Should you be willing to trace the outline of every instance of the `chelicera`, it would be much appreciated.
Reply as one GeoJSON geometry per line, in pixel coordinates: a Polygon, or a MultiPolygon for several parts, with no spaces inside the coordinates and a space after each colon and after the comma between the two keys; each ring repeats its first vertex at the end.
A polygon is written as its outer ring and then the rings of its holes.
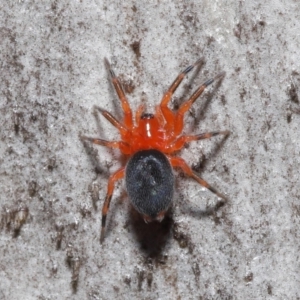
{"type": "Polygon", "coordinates": [[[203,60],[197,60],[194,64],[188,67],[180,73],[163,96],[160,104],[156,106],[154,114],[146,113],[144,105],[139,106],[134,116],[120,82],[106,59],[105,63],[110,73],[112,82],[120,101],[124,115],[123,120],[119,121],[106,110],[99,109],[102,115],[114,126],[120,131],[120,141],[110,141],[82,136],[82,138],[96,144],[111,148],[118,148],[127,158],[127,163],[109,177],[106,197],[102,209],[101,243],[104,238],[106,219],[116,181],[125,177],[127,193],[133,206],[143,217],[146,223],[155,220],[162,221],[172,202],[174,191],[174,179],[173,168],[180,168],[188,176],[193,178],[202,186],[208,189],[225,202],[226,198],[192,170],[182,158],[175,155],[186,143],[210,138],[217,135],[228,135],[230,131],[216,131],[193,135],[183,134],[184,120],[184,115],[207,87],[216,80],[224,76],[224,71],[213,78],[208,80],[197,89],[188,100],[181,104],[178,110],[174,112],[168,106],[173,94],[186,75],[203,60]]]}

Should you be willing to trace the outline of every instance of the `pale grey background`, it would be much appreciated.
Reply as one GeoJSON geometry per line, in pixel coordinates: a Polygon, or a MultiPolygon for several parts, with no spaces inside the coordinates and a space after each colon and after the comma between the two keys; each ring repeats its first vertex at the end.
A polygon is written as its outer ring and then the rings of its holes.
{"type": "Polygon", "coordinates": [[[261,1],[105,1],[0,1],[0,61],[1,65],[0,98],[1,141],[0,148],[1,215],[0,250],[0,299],[300,299],[299,227],[300,207],[299,173],[300,161],[300,106],[298,96],[300,84],[300,35],[300,5],[298,1],[273,0],[263,5],[261,1]],[[203,97],[197,101],[186,118],[186,132],[200,132],[229,129],[232,134],[224,143],[220,137],[192,144],[181,152],[181,156],[197,169],[206,180],[229,197],[229,203],[214,213],[209,213],[217,202],[216,197],[179,172],[172,215],[161,225],[145,226],[129,208],[123,181],[117,185],[108,217],[108,227],[104,245],[99,245],[100,213],[109,175],[121,165],[119,153],[100,147],[84,145],[78,138],[79,133],[111,139],[118,137],[117,131],[106,120],[93,114],[93,105],[99,105],[121,118],[120,107],[104,67],[103,58],[107,57],[129,92],[128,96],[134,110],[141,102],[147,103],[150,112],[181,69],[203,56],[206,62],[199,71],[188,76],[174,98],[173,105],[177,105],[205,80],[223,70],[227,73],[223,81],[210,87],[203,97]],[[29,211],[28,218],[18,234],[13,231],[22,210],[29,211]],[[72,286],[72,274],[79,280],[72,286]],[[157,241],[148,230],[158,235],[157,241]]]}

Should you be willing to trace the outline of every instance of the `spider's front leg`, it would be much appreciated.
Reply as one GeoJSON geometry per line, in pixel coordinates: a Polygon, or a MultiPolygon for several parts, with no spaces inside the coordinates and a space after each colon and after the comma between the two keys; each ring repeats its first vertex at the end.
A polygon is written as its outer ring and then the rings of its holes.
{"type": "Polygon", "coordinates": [[[161,101],[160,106],[161,111],[163,116],[164,116],[166,123],[166,129],[168,130],[172,130],[174,126],[175,119],[175,115],[172,111],[168,106],[168,104],[172,96],[186,75],[188,73],[196,66],[202,63],[203,62],[203,58],[199,58],[193,65],[191,65],[188,67],[178,75],[167,91],[164,95],[161,101]]]}

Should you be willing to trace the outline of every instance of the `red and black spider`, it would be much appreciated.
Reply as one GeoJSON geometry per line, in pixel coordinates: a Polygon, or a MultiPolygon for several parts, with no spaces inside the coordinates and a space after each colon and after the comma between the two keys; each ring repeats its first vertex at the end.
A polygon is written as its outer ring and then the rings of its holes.
{"type": "Polygon", "coordinates": [[[188,100],[181,104],[178,110],[174,112],[168,107],[171,97],[187,73],[203,60],[200,59],[180,73],[164,95],[154,114],[146,113],[144,105],[139,106],[134,117],[131,109],[120,82],[106,59],[105,63],[112,77],[112,82],[121,102],[124,117],[122,121],[118,120],[106,110],[100,109],[101,114],[114,126],[118,129],[121,137],[120,141],[109,141],[97,138],[81,137],[84,139],[96,144],[112,148],[118,148],[128,159],[126,164],[109,177],[106,197],[102,209],[102,217],[101,242],[103,241],[107,215],[114,188],[115,182],[125,176],[126,187],[129,198],[135,209],[141,214],[146,222],[155,220],[162,221],[172,201],[174,192],[174,181],[173,167],[179,167],[187,175],[195,179],[199,184],[208,189],[226,202],[226,198],[195,173],[182,158],[174,155],[188,142],[207,139],[220,134],[227,136],[229,131],[218,131],[192,135],[182,134],[184,123],[184,115],[208,85],[212,84],[215,80],[224,76],[224,72],[207,81],[196,90],[188,100]]]}

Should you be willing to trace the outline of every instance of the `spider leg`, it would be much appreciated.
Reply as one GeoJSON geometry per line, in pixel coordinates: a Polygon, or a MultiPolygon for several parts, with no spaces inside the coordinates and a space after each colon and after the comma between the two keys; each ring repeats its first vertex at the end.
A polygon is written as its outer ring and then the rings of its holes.
{"type": "Polygon", "coordinates": [[[229,130],[224,130],[226,131],[216,131],[204,133],[195,135],[187,136],[182,136],[186,138],[186,142],[195,141],[197,140],[208,139],[215,136],[222,134],[222,135],[227,136],[231,133],[230,132],[229,130]]]}
{"type": "Polygon", "coordinates": [[[115,118],[112,114],[107,111],[102,109],[102,108],[96,106],[95,109],[99,110],[102,115],[114,126],[120,131],[121,135],[125,136],[128,132],[129,132],[127,128],[115,118]]]}
{"type": "Polygon", "coordinates": [[[126,97],[123,89],[121,84],[119,80],[116,76],[110,65],[109,61],[105,58],[105,64],[110,73],[112,82],[119,98],[121,102],[122,107],[124,114],[124,121],[125,125],[127,128],[131,128],[133,126],[132,113],[129,103],[126,97]]]}
{"type": "Polygon", "coordinates": [[[156,106],[155,109],[155,116],[157,119],[161,127],[163,128],[165,124],[165,119],[160,108],[160,106],[156,106]]]}
{"type": "Polygon", "coordinates": [[[194,135],[188,135],[180,136],[175,142],[170,145],[169,144],[167,150],[166,148],[166,153],[172,153],[172,152],[180,150],[184,145],[185,144],[190,142],[204,139],[208,139],[210,138],[221,134],[225,136],[229,135],[230,131],[226,130],[227,131],[218,131],[210,132],[194,135]]]}
{"type": "Polygon", "coordinates": [[[105,230],[106,222],[106,218],[109,208],[113,192],[115,183],[118,180],[123,178],[125,174],[125,167],[123,167],[110,176],[108,183],[107,192],[105,200],[103,204],[102,211],[102,220],[101,231],[100,242],[102,243],[104,239],[105,230]]]}
{"type": "Polygon", "coordinates": [[[225,74],[225,72],[221,72],[213,78],[212,78],[208,80],[199,87],[186,102],[182,103],[177,112],[175,120],[174,129],[174,133],[175,135],[179,135],[182,131],[183,127],[183,121],[184,115],[190,108],[194,102],[195,102],[205,89],[208,86],[218,79],[223,77],[225,74]]]}
{"type": "Polygon", "coordinates": [[[92,138],[84,136],[80,136],[80,138],[86,140],[95,144],[101,145],[110,148],[120,148],[120,143],[122,142],[116,141],[109,141],[97,138],[92,138]]]}
{"type": "Polygon", "coordinates": [[[175,120],[175,115],[172,111],[172,110],[168,108],[168,104],[171,98],[175,91],[186,75],[188,73],[196,66],[203,62],[203,58],[199,58],[194,64],[189,66],[178,75],[162,98],[160,105],[160,108],[165,119],[167,123],[166,127],[167,125],[171,128],[173,128],[175,120]]]}
{"type": "Polygon", "coordinates": [[[145,105],[141,104],[141,106],[140,104],[136,112],[135,117],[136,124],[138,125],[142,115],[145,110],[145,105]]]}
{"type": "Polygon", "coordinates": [[[110,148],[115,148],[120,149],[120,151],[124,154],[130,154],[131,152],[130,146],[126,143],[122,141],[109,141],[97,138],[92,138],[84,136],[81,135],[80,138],[84,140],[86,140],[95,144],[103,146],[110,148]]]}
{"type": "Polygon", "coordinates": [[[224,203],[225,202],[227,201],[226,197],[222,194],[220,193],[208,183],[203,179],[197,175],[196,174],[186,163],[182,158],[178,157],[169,157],[170,162],[173,167],[178,167],[182,169],[185,174],[191,177],[196,180],[199,184],[208,189],[213,193],[217,195],[218,197],[223,199],[224,203]]]}

